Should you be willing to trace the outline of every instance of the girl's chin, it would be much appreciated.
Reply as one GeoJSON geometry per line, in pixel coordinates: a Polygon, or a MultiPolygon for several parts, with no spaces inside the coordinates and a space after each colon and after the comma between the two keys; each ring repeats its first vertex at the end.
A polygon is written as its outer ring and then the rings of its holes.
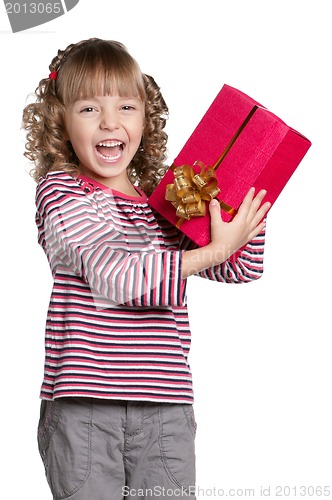
{"type": "Polygon", "coordinates": [[[127,178],[127,167],[122,165],[118,162],[105,162],[95,167],[87,168],[89,167],[79,167],[80,174],[85,175],[98,181],[99,180],[111,178],[114,179],[119,178],[127,178]]]}

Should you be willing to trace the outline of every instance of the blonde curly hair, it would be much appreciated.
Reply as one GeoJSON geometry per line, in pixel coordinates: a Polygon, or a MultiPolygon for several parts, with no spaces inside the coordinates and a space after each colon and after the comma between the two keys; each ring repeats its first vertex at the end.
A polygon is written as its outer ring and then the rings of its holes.
{"type": "Polygon", "coordinates": [[[158,86],[152,77],[141,72],[137,63],[120,42],[91,38],[68,46],[65,50],[60,50],[49,66],[50,72],[56,75],[56,79],[46,78],[41,80],[34,94],[34,102],[27,105],[23,112],[23,127],[27,133],[26,150],[23,155],[35,164],[30,173],[37,182],[50,171],[60,170],[65,171],[74,177],[78,175],[78,159],[69,141],[65,140],[65,107],[78,100],[99,95],[111,95],[115,88],[120,96],[131,96],[139,97],[145,105],[145,118],[142,140],[139,148],[127,169],[130,181],[140,187],[149,196],[165,173],[167,135],[164,129],[168,115],[168,108],[158,86]]]}

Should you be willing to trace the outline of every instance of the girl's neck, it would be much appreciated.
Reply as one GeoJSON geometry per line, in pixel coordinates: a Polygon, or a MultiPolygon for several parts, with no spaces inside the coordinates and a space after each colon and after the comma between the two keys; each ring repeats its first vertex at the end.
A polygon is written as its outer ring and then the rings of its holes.
{"type": "Polygon", "coordinates": [[[116,182],[112,182],[116,179],[99,178],[97,179],[89,175],[83,173],[79,175],[80,179],[89,181],[93,184],[98,186],[102,189],[110,189],[118,192],[122,194],[127,196],[136,198],[137,197],[141,197],[145,194],[139,189],[136,189],[131,183],[128,178],[128,183],[120,182],[122,183],[116,182]]]}
{"type": "Polygon", "coordinates": [[[98,175],[93,172],[86,172],[83,170],[80,172],[81,176],[86,177],[108,188],[130,196],[137,196],[137,192],[135,188],[130,181],[127,176],[117,177],[103,177],[98,175]]]}

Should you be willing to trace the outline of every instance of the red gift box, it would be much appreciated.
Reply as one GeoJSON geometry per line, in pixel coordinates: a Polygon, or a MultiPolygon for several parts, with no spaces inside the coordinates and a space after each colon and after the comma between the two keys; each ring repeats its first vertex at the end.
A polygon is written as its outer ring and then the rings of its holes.
{"type": "Polygon", "coordinates": [[[250,187],[254,186],[257,192],[261,189],[267,189],[267,194],[264,200],[273,204],[310,147],[312,142],[287,125],[279,118],[250,97],[231,86],[224,85],[181,151],[149,199],[151,206],[200,246],[204,246],[210,242],[210,219],[208,215],[207,204],[212,197],[217,198],[224,212],[223,219],[229,221],[234,215],[250,187]]]}

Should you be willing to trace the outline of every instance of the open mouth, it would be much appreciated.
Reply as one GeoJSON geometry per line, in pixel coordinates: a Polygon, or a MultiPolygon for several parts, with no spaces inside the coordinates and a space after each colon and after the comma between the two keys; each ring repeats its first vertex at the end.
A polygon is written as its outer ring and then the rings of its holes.
{"type": "Polygon", "coordinates": [[[106,142],[101,142],[96,145],[96,150],[98,155],[103,159],[109,161],[114,161],[120,158],[122,154],[124,146],[124,144],[120,141],[104,141],[106,142]]]}

